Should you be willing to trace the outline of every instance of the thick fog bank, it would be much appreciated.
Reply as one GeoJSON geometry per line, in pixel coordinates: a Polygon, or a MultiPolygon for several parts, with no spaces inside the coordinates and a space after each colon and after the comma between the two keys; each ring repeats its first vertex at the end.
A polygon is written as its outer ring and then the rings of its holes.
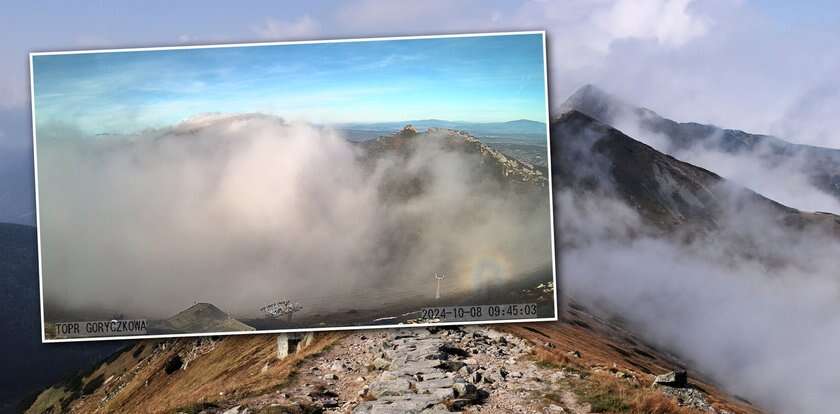
{"type": "Polygon", "coordinates": [[[271,116],[201,116],[168,129],[149,131],[137,136],[86,137],[58,125],[38,132],[38,152],[40,207],[45,303],[48,309],[105,309],[145,317],[167,317],[197,302],[210,302],[235,315],[256,316],[258,307],[282,298],[299,301],[307,312],[363,307],[433,294],[433,272],[446,272],[445,290],[476,289],[552,263],[547,188],[528,197],[518,196],[480,173],[478,155],[446,150],[432,137],[420,136],[408,158],[387,153],[372,160],[363,158],[360,149],[331,130],[284,122],[271,116]],[[389,194],[395,178],[409,175],[419,190],[408,194],[389,194]],[[500,265],[504,272],[484,272],[478,268],[488,260],[500,265]]]}
{"type": "Polygon", "coordinates": [[[730,390],[774,412],[793,413],[818,413],[840,405],[840,358],[840,275],[837,271],[838,239],[816,232],[798,233],[777,224],[760,210],[729,211],[722,230],[688,243],[685,237],[644,236],[658,232],[646,228],[633,209],[612,198],[563,192],[554,197],[560,211],[560,227],[563,231],[563,262],[564,289],[569,295],[582,303],[625,318],[646,339],[676,352],[687,361],[689,368],[702,370],[730,390]]]}

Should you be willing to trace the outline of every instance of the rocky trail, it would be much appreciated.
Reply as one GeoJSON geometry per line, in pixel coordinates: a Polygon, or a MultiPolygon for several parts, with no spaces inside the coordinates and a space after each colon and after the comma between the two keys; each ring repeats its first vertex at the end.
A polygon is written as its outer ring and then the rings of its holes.
{"type": "Polygon", "coordinates": [[[538,366],[529,358],[531,345],[521,338],[484,327],[468,327],[429,329],[406,329],[352,333],[330,349],[301,363],[296,376],[281,391],[240,401],[235,406],[217,411],[225,414],[333,412],[368,414],[390,413],[497,412],[542,413],[589,413],[589,405],[579,403],[575,395],[558,385],[568,373],[538,366]],[[544,398],[545,395],[556,395],[555,401],[544,398]]]}
{"type": "Polygon", "coordinates": [[[296,414],[335,412],[365,414],[388,413],[554,413],[699,414],[703,413],[756,414],[761,412],[746,401],[727,394],[701,377],[676,368],[684,365],[663,351],[644,343],[615,323],[589,314],[581,306],[570,306],[567,322],[484,326],[409,328],[352,332],[298,333],[141,341],[85,373],[41,392],[27,412],[34,414],[63,412],[77,413],[296,414]]]}

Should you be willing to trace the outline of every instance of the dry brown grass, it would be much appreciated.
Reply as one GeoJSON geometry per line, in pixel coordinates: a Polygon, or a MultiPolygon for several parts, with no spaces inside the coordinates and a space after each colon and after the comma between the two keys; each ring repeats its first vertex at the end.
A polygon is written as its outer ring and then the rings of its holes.
{"type": "Polygon", "coordinates": [[[633,414],[691,414],[700,413],[701,411],[681,407],[671,398],[660,391],[651,390],[637,394],[635,398],[630,403],[630,412],[633,414]]]}
{"type": "MultiPolygon", "coordinates": [[[[214,350],[191,362],[186,370],[179,370],[167,375],[163,368],[169,358],[193,345],[194,340],[185,339],[172,342],[166,352],[151,356],[149,360],[113,399],[100,408],[100,412],[141,413],[162,413],[171,412],[179,408],[207,404],[223,403],[228,399],[237,399],[276,391],[283,387],[295,373],[296,368],[303,359],[321,352],[346,335],[339,332],[317,334],[311,346],[282,360],[276,360],[276,340],[274,335],[253,335],[225,337],[218,342],[214,350]],[[267,372],[260,372],[267,363],[267,372]]],[[[72,412],[91,412],[97,409],[100,401],[109,387],[105,385],[93,395],[72,405],[72,412]]],[[[114,362],[108,372],[121,365],[123,373],[129,370],[138,362],[127,351],[114,362]]]]}
{"type": "Polygon", "coordinates": [[[534,347],[532,351],[532,356],[538,365],[548,368],[560,368],[567,367],[577,369],[581,368],[577,363],[567,356],[541,347],[534,347]]]}
{"type": "MultiPolygon", "coordinates": [[[[644,344],[637,338],[630,338],[621,331],[613,329],[582,311],[577,311],[574,319],[583,321],[585,325],[568,322],[554,322],[523,324],[496,325],[495,329],[510,333],[530,341],[534,347],[533,356],[536,363],[548,368],[554,367],[571,369],[583,373],[589,372],[596,368],[614,367],[622,371],[633,374],[640,382],[636,383],[615,377],[608,372],[603,375],[593,375],[585,380],[589,383],[591,395],[598,395],[599,390],[616,392],[626,407],[614,412],[642,413],[652,409],[658,409],[681,414],[698,412],[683,408],[680,412],[662,402],[658,408],[655,401],[668,397],[649,387],[653,379],[653,374],[666,372],[678,364],[665,354],[644,344]],[[579,351],[581,358],[570,357],[565,354],[570,351],[579,351]]],[[[707,394],[708,401],[715,407],[737,414],[756,414],[761,412],[756,408],[738,401],[707,381],[693,376],[692,383],[702,388],[707,394]]],[[[607,406],[621,406],[617,402],[605,397],[602,402],[607,406]]],[[[606,392],[601,396],[610,397],[606,392]]]]}
{"type": "Polygon", "coordinates": [[[574,390],[581,400],[590,404],[592,412],[599,413],[659,414],[702,414],[702,411],[686,407],[682,407],[672,398],[658,390],[643,386],[634,382],[617,378],[606,372],[596,372],[578,383],[574,390]]]}

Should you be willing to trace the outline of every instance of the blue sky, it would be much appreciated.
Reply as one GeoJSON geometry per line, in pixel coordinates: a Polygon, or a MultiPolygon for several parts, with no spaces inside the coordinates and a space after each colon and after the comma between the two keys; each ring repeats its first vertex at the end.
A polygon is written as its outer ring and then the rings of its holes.
{"type": "Polygon", "coordinates": [[[56,123],[81,129],[85,133],[128,133],[170,125],[197,114],[212,112],[234,113],[249,112],[271,113],[289,119],[321,123],[393,121],[431,118],[480,122],[506,121],[518,119],[546,120],[542,34],[537,34],[284,45],[51,55],[34,55],[33,62],[36,119],[38,128],[56,123]]]}
{"type": "Polygon", "coordinates": [[[20,148],[23,152],[30,146],[28,52],[41,51],[231,43],[526,30],[546,30],[548,39],[550,106],[556,108],[579,86],[591,82],[633,103],[640,104],[678,121],[695,121],[779,136],[792,141],[840,148],[840,119],[835,112],[840,103],[840,62],[840,4],[830,0],[795,2],[780,0],[426,0],[422,1],[324,0],[303,3],[256,0],[234,3],[194,0],[133,2],[71,1],[45,0],[36,6],[28,2],[6,2],[0,17],[0,113],[0,148],[20,148]]]}

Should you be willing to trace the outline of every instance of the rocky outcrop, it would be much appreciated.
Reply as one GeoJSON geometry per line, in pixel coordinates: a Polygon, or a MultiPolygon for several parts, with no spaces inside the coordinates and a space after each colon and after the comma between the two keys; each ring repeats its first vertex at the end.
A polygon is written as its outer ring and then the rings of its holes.
{"type": "Polygon", "coordinates": [[[531,164],[517,159],[505,154],[482,142],[477,138],[464,131],[460,131],[441,128],[428,128],[426,134],[432,137],[440,137],[451,141],[457,144],[463,142],[463,145],[467,151],[479,153],[486,162],[497,169],[505,179],[518,182],[534,184],[540,187],[544,187],[548,185],[547,172],[542,169],[531,164]]]}
{"type": "Polygon", "coordinates": [[[704,393],[689,385],[687,371],[680,369],[675,370],[655,377],[652,385],[676,400],[680,406],[685,406],[705,411],[711,410],[711,405],[708,401],[704,393]]]}
{"type": "Polygon", "coordinates": [[[408,124],[399,131],[398,135],[404,137],[412,137],[418,135],[418,133],[417,129],[410,124],[408,124]]]}
{"type": "Polygon", "coordinates": [[[482,142],[477,138],[464,131],[442,128],[428,128],[426,132],[420,133],[411,125],[406,125],[402,130],[391,135],[364,142],[359,144],[365,151],[367,159],[375,159],[382,154],[393,154],[406,156],[414,151],[419,141],[436,140],[446,151],[460,151],[466,153],[480,155],[479,161],[489,175],[495,177],[502,183],[521,185],[525,187],[535,186],[540,189],[548,186],[548,172],[546,168],[522,161],[506,154],[482,142]]]}
{"type": "Polygon", "coordinates": [[[680,369],[663,374],[655,377],[654,382],[654,386],[659,385],[677,388],[684,388],[688,386],[688,377],[686,371],[680,369]]]}

